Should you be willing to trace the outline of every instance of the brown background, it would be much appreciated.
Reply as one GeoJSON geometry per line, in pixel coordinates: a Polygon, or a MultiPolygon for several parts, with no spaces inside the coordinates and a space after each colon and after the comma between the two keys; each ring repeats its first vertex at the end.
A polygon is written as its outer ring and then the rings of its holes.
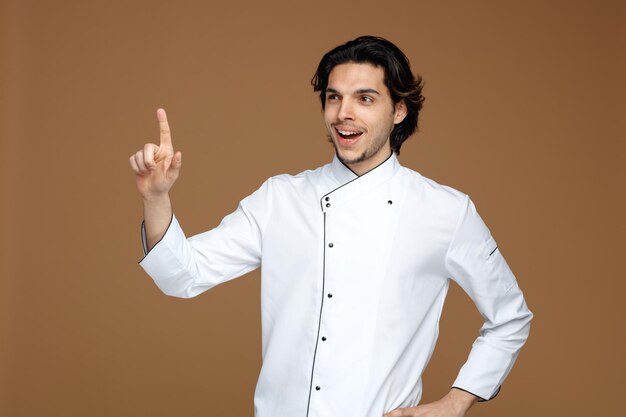
{"type": "MultiPolygon", "coordinates": [[[[176,212],[189,235],[214,226],[269,175],[316,167],[331,159],[318,103],[308,83],[323,52],[359,34],[377,34],[393,40],[404,50],[426,82],[421,132],[403,146],[402,163],[440,182],[470,193],[516,274],[535,316],[529,341],[498,398],[469,412],[475,416],[623,416],[626,339],[624,330],[625,188],[626,6],[624,1],[404,1],[224,2],[160,1],[14,1],[1,4],[0,293],[0,416],[249,416],[260,362],[259,273],[255,272],[188,301],[164,297],[135,263],[140,259],[139,226],[142,211],[126,158],[146,142],[158,140],[154,110],[161,105],[168,110],[176,147],[184,152],[183,173],[173,192],[176,212]]],[[[477,333],[481,319],[459,288],[453,285],[443,317],[440,342],[425,377],[425,401],[445,394],[477,333]]]]}

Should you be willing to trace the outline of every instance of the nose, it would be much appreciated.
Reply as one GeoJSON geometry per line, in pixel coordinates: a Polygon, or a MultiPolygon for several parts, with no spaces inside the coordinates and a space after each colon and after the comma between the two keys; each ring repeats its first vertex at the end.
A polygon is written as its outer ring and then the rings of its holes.
{"type": "Polygon", "coordinates": [[[338,114],[338,118],[341,120],[354,120],[353,108],[349,100],[342,100],[340,106],[338,114]]]}

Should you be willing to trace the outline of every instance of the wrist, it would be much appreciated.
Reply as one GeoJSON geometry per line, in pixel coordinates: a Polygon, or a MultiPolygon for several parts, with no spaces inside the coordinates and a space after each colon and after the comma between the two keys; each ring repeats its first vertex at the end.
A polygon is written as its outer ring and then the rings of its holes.
{"type": "Polygon", "coordinates": [[[470,408],[478,401],[478,397],[466,391],[456,388],[452,388],[447,395],[450,401],[454,403],[456,408],[464,413],[470,408]]]}
{"type": "Polygon", "coordinates": [[[163,192],[165,193],[150,193],[142,194],[142,197],[144,204],[151,204],[151,205],[163,203],[169,203],[169,200],[170,201],[168,192],[163,192]]]}

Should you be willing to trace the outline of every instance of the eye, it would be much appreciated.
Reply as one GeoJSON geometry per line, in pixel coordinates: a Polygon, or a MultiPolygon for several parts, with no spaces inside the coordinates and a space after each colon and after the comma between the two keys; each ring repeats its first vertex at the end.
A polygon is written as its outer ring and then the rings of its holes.
{"type": "Polygon", "coordinates": [[[367,103],[372,103],[374,101],[372,97],[370,96],[362,96],[361,99],[362,102],[367,103]]]}
{"type": "Polygon", "coordinates": [[[336,94],[328,94],[327,96],[327,100],[332,101],[340,99],[338,98],[340,97],[336,94]]]}

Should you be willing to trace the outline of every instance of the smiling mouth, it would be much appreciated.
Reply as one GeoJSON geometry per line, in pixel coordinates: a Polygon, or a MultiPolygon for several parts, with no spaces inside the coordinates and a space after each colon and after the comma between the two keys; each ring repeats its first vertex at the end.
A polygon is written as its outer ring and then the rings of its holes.
{"type": "Polygon", "coordinates": [[[345,129],[341,129],[335,128],[336,131],[339,137],[344,140],[341,142],[350,143],[356,141],[363,133],[362,131],[345,129]]]}

